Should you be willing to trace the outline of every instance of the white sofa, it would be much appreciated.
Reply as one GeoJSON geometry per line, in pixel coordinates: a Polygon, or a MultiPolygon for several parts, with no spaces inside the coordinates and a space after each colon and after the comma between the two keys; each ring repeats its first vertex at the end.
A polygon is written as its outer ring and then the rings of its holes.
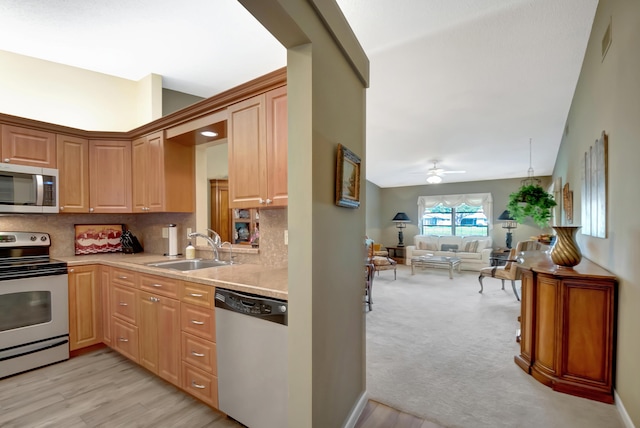
{"type": "Polygon", "coordinates": [[[405,249],[405,260],[407,265],[411,265],[411,257],[426,255],[457,257],[461,259],[461,269],[466,270],[479,271],[481,268],[490,266],[490,258],[492,251],[492,237],[468,236],[469,237],[455,236],[416,235],[414,238],[414,245],[407,246],[405,249]]]}

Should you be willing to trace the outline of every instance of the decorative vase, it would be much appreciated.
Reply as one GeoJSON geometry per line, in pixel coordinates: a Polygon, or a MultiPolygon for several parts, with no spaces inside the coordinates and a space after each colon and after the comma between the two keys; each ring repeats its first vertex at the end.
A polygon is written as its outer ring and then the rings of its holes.
{"type": "Polygon", "coordinates": [[[556,232],[556,237],[555,242],[550,251],[550,256],[553,262],[557,265],[567,267],[572,267],[580,263],[582,255],[576,241],[576,234],[580,226],[553,226],[553,228],[556,232]]]}

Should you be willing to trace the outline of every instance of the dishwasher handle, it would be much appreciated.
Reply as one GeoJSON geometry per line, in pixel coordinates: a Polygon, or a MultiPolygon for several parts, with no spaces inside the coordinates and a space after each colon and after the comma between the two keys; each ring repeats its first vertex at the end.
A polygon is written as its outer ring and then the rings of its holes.
{"type": "Polygon", "coordinates": [[[284,325],[288,325],[288,302],[281,300],[268,298],[261,296],[229,290],[217,288],[215,292],[215,307],[218,309],[223,309],[264,320],[273,322],[284,325]]]}

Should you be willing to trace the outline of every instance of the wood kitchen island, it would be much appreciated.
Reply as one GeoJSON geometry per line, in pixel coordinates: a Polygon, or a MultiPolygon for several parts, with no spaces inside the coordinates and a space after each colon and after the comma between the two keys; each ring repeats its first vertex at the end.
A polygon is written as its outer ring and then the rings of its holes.
{"type": "Polygon", "coordinates": [[[521,259],[518,265],[522,270],[521,331],[521,353],[515,357],[516,364],[539,381],[557,391],[608,403],[613,403],[614,360],[616,337],[617,280],[613,274],[586,259],[573,268],[559,267],[553,263],[547,253],[540,253],[534,257],[521,259]]]}

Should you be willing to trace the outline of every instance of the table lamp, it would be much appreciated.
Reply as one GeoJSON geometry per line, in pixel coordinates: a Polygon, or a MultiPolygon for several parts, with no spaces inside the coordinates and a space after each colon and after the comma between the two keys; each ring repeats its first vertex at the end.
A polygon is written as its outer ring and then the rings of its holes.
{"type": "Polygon", "coordinates": [[[398,239],[399,241],[397,245],[399,247],[404,247],[403,238],[403,229],[406,228],[406,223],[410,223],[410,219],[405,212],[398,212],[392,220],[396,225],[398,229],[398,239]]]}
{"type": "Polygon", "coordinates": [[[498,217],[498,221],[499,220],[505,221],[502,224],[502,228],[507,229],[506,236],[506,248],[511,249],[512,247],[512,236],[511,229],[517,228],[517,223],[511,216],[508,210],[506,210],[498,217]]]}

